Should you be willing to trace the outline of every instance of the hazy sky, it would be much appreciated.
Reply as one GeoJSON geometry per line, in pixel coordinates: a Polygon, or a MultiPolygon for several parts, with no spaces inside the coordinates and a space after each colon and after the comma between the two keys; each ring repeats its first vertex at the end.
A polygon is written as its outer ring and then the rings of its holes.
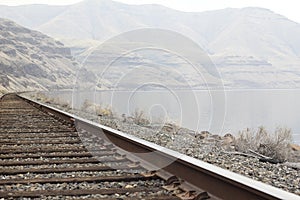
{"type": "MultiPolygon", "coordinates": [[[[201,11],[219,9],[230,7],[236,8],[252,6],[257,7],[262,7],[267,8],[275,12],[283,15],[296,22],[300,23],[300,14],[299,10],[300,4],[298,0],[115,0],[122,2],[132,4],[137,4],[154,3],[164,5],[178,10],[187,11],[201,11]]],[[[9,5],[16,5],[37,3],[44,4],[49,4],[60,5],[71,4],[82,1],[80,0],[0,0],[0,4],[9,5]]]]}

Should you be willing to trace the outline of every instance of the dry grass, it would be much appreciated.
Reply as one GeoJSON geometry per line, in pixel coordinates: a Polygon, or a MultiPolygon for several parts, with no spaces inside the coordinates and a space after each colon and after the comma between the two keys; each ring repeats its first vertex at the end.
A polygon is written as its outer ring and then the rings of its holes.
{"type": "Polygon", "coordinates": [[[44,94],[40,92],[36,92],[38,93],[31,94],[30,97],[38,101],[44,102],[45,104],[46,100],[47,102],[49,98],[44,94]]]}
{"type": "Polygon", "coordinates": [[[114,113],[111,107],[110,106],[102,107],[100,105],[96,105],[96,110],[95,108],[96,112],[96,115],[100,116],[111,117],[111,119],[114,115],[114,113]]]}
{"type": "Polygon", "coordinates": [[[145,125],[149,125],[150,123],[150,121],[146,116],[144,111],[137,109],[133,112],[132,116],[133,120],[133,121],[135,124],[145,126],[145,125]]]}
{"type": "Polygon", "coordinates": [[[89,107],[93,105],[89,100],[85,99],[85,100],[81,107],[82,110],[85,110],[89,107]]]}
{"type": "Polygon", "coordinates": [[[86,99],[82,105],[81,110],[83,110],[90,113],[94,113],[98,116],[107,117],[113,118],[115,115],[112,108],[109,106],[102,106],[98,104],[93,103],[86,99]]]}
{"type": "Polygon", "coordinates": [[[30,97],[31,98],[41,102],[52,105],[57,105],[57,106],[65,108],[66,110],[70,110],[71,108],[70,104],[67,102],[63,100],[62,100],[58,97],[49,97],[43,93],[41,92],[37,92],[39,93],[31,94],[30,97]]]}
{"type": "Polygon", "coordinates": [[[277,128],[274,133],[268,133],[264,127],[259,127],[256,132],[252,130],[248,129],[244,130],[245,131],[240,131],[235,141],[235,145],[238,151],[247,153],[251,150],[259,153],[263,155],[279,161],[281,162],[285,161],[289,159],[290,151],[289,145],[292,141],[292,137],[291,130],[286,128],[277,128]]]}

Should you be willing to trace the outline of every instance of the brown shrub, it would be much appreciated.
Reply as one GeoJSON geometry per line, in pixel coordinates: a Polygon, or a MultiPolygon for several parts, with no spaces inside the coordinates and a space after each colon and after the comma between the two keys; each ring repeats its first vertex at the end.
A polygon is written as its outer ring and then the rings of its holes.
{"type": "Polygon", "coordinates": [[[281,162],[285,161],[289,159],[290,151],[289,145],[292,141],[292,137],[291,130],[286,128],[277,128],[274,133],[268,133],[264,127],[259,127],[256,132],[247,128],[246,130],[240,131],[235,141],[235,146],[237,150],[243,152],[247,153],[251,150],[281,162]]]}
{"type": "Polygon", "coordinates": [[[133,122],[138,125],[144,125],[142,126],[149,125],[150,123],[149,118],[148,120],[144,112],[144,111],[137,109],[133,112],[132,116],[133,120],[133,122]]]}

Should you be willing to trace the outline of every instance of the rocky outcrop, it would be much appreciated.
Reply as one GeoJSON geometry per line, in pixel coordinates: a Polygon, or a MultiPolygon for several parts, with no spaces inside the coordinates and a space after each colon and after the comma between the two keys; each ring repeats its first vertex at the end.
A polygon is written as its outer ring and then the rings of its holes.
{"type": "Polygon", "coordinates": [[[72,84],[74,81],[76,72],[79,68],[72,58],[70,49],[65,47],[62,43],[55,40],[39,32],[22,27],[11,21],[6,19],[0,19],[0,85],[2,89],[6,89],[9,91],[18,91],[42,89],[62,89],[72,88],[72,84]]]}

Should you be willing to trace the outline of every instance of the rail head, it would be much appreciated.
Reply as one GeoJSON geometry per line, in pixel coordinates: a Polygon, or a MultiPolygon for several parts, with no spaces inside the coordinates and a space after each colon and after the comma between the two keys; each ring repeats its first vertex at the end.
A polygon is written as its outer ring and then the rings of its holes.
{"type": "Polygon", "coordinates": [[[57,114],[65,119],[74,119],[74,123],[81,128],[88,129],[88,131],[97,131],[103,133],[104,138],[105,137],[122,149],[129,155],[133,155],[148,163],[158,171],[160,167],[165,171],[183,180],[189,185],[195,188],[199,188],[199,191],[206,191],[216,197],[222,199],[273,199],[300,200],[300,196],[249,178],[202,161],[147,141],[128,134],[91,121],[61,110],[25,97],[20,97],[37,105],[48,109],[57,114]]]}

